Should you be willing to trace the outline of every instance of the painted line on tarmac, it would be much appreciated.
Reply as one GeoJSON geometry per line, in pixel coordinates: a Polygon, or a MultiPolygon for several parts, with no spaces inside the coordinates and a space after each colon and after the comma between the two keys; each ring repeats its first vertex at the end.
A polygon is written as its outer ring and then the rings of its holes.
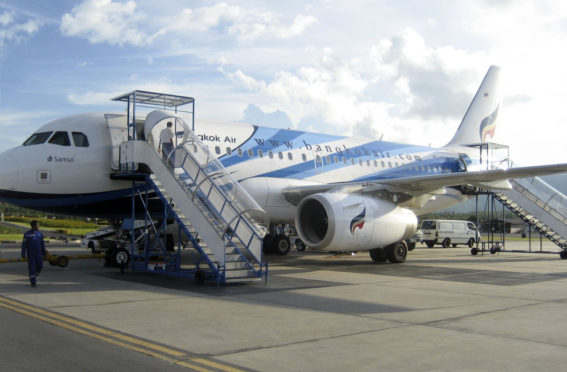
{"type": "Polygon", "coordinates": [[[0,296],[0,307],[37,319],[68,330],[101,340],[102,341],[154,357],[200,372],[218,371],[235,372],[244,372],[244,370],[203,358],[199,357],[192,357],[187,353],[154,343],[138,338],[113,331],[57,313],[48,310],[0,296]]]}

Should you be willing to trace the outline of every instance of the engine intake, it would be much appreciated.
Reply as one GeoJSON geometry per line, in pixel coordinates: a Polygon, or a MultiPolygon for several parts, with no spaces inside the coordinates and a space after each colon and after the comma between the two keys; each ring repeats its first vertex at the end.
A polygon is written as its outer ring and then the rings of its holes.
{"type": "Polygon", "coordinates": [[[307,196],[299,203],[296,214],[296,227],[299,235],[305,244],[316,249],[340,251],[368,250],[383,247],[410,237],[415,231],[417,227],[417,218],[413,212],[384,200],[354,194],[338,193],[321,193],[307,196]]]}

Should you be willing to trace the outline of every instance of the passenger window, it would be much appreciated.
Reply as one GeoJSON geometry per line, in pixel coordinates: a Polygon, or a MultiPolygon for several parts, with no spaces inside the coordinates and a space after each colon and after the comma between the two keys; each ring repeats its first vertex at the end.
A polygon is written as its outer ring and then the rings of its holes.
{"type": "Polygon", "coordinates": [[[374,164],[375,169],[378,165],[377,161],[375,159],[374,162],[373,161],[374,164]]]}
{"type": "Polygon", "coordinates": [[[88,139],[86,135],[80,132],[72,132],[72,135],[73,141],[76,147],[89,147],[89,144],[88,139]]]}
{"type": "Polygon", "coordinates": [[[255,155],[254,154],[252,149],[248,149],[247,152],[249,157],[251,158],[255,155]]]}
{"type": "Polygon", "coordinates": [[[343,164],[346,165],[347,165],[347,161],[346,157],[342,157],[343,164]]]}
{"type": "Polygon", "coordinates": [[[318,155],[316,155],[316,162],[318,165],[322,165],[322,160],[320,156],[318,155]]]}
{"type": "Polygon", "coordinates": [[[355,163],[355,162],[354,158],[351,158],[351,165],[354,165],[355,163]]]}
{"type": "Polygon", "coordinates": [[[283,153],[282,152],[278,152],[278,157],[281,161],[283,158],[283,153]]]}
{"type": "Polygon", "coordinates": [[[302,160],[305,161],[307,160],[307,158],[305,154],[303,152],[302,155],[302,160]]]}
{"type": "Polygon", "coordinates": [[[268,154],[269,154],[269,158],[272,159],[273,159],[273,152],[270,150],[268,154]]]}
{"type": "Polygon", "coordinates": [[[215,146],[215,152],[218,156],[221,152],[220,148],[219,146],[215,146]]]}
{"type": "Polygon", "coordinates": [[[243,150],[240,148],[238,148],[237,153],[239,157],[242,157],[243,155],[243,150]]]}
{"type": "Polygon", "coordinates": [[[291,152],[288,152],[288,158],[289,160],[293,160],[293,156],[291,152]]]}
{"type": "Polygon", "coordinates": [[[385,168],[385,164],[384,161],[381,161],[381,167],[384,168],[385,168]]]}
{"type": "Polygon", "coordinates": [[[263,158],[264,155],[263,150],[259,149],[258,152],[258,156],[261,158],[263,158]]]}
{"type": "Polygon", "coordinates": [[[51,132],[45,132],[35,133],[30,136],[23,144],[23,146],[35,145],[44,143],[49,137],[53,132],[49,131],[51,132]]]}
{"type": "Polygon", "coordinates": [[[232,155],[232,151],[230,147],[227,147],[226,150],[226,152],[228,156],[232,155]]]}
{"type": "Polygon", "coordinates": [[[334,163],[337,164],[339,163],[339,160],[337,156],[334,156],[334,163]]]}
{"type": "Polygon", "coordinates": [[[49,143],[57,145],[66,146],[70,146],[70,142],[69,137],[67,132],[62,131],[58,131],[50,138],[49,143]]]}

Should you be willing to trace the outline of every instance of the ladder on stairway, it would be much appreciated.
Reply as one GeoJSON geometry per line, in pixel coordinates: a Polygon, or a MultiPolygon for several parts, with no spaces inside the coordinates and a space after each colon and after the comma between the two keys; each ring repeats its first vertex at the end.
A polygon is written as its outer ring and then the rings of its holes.
{"type": "MultiPolygon", "coordinates": [[[[190,240],[192,245],[199,253],[201,257],[199,263],[204,262],[208,265],[208,277],[214,277],[218,283],[259,279],[266,275],[263,259],[262,244],[269,222],[267,215],[255,201],[225,169],[196,136],[190,131],[189,139],[177,147],[170,155],[168,159],[163,159],[149,142],[141,140],[129,140],[120,145],[120,161],[124,168],[136,169],[132,165],[142,163],[149,167],[153,174],[146,177],[146,182],[155,192],[164,204],[168,215],[173,217],[190,240]]],[[[180,270],[179,261],[174,265],[170,265],[172,270],[180,270]]]]}
{"type": "Polygon", "coordinates": [[[508,208],[516,215],[524,221],[534,227],[540,233],[560,247],[563,251],[567,251],[567,198],[563,194],[546,183],[538,177],[511,180],[512,189],[499,192],[494,194],[495,198],[508,208]]]}

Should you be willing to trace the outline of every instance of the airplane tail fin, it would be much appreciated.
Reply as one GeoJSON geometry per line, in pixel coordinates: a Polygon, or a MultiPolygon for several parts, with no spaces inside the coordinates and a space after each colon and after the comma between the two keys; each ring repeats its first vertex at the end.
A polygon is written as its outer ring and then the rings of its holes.
{"type": "Polygon", "coordinates": [[[499,84],[500,67],[493,65],[489,69],[461,122],[457,131],[453,138],[446,146],[476,144],[487,141],[493,137],[501,103],[499,84]]]}

